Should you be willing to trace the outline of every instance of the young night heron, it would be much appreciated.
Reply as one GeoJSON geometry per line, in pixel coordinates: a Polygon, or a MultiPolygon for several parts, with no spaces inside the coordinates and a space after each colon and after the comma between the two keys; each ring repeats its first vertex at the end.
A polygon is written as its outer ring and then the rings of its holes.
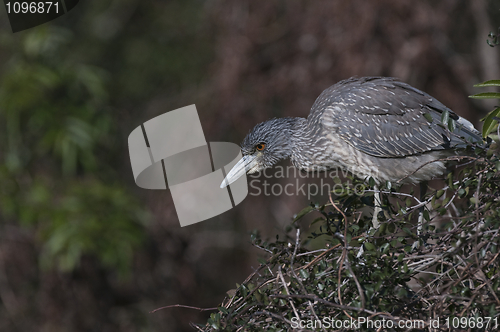
{"type": "Polygon", "coordinates": [[[420,183],[441,175],[445,172],[446,168],[443,161],[433,161],[457,154],[468,144],[464,141],[482,142],[481,135],[470,122],[459,116],[428,94],[393,78],[379,77],[363,77],[344,80],[323,91],[312,107],[308,118],[285,118],[273,119],[256,125],[241,144],[243,157],[227,175],[221,185],[221,189],[246,173],[250,174],[272,166],[281,159],[289,158],[296,168],[307,171],[321,171],[338,167],[348,171],[361,178],[373,177],[378,184],[388,181],[393,182],[403,179],[400,183],[420,183]],[[452,132],[442,122],[443,112],[448,112],[448,117],[455,125],[452,132]]]}

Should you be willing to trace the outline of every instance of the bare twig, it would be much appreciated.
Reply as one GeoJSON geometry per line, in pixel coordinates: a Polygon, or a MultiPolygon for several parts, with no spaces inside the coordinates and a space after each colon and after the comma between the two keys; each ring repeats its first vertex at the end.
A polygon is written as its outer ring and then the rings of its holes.
{"type": "Polygon", "coordinates": [[[171,308],[180,308],[193,309],[201,311],[211,311],[218,310],[218,308],[217,307],[213,308],[203,308],[191,306],[176,304],[175,305],[171,305],[158,308],[151,311],[148,313],[154,313],[160,310],[171,308]]]}
{"type": "Polygon", "coordinates": [[[346,258],[346,264],[349,271],[353,277],[356,284],[361,301],[361,305],[362,309],[364,309],[366,305],[366,300],[364,295],[364,291],[351,267],[350,263],[346,258]]]}
{"type": "MultiPolygon", "coordinates": [[[[281,266],[279,266],[278,269],[278,277],[280,278],[283,285],[288,295],[292,295],[291,294],[287,286],[282,273],[281,270],[281,266]]],[[[296,317],[300,320],[300,317],[294,304],[292,300],[292,299],[289,298],[289,301],[291,305],[293,310],[296,317]]]]}
{"type": "MultiPolygon", "coordinates": [[[[297,228],[296,237],[296,241],[293,254],[290,263],[291,271],[294,277],[297,281],[301,287],[301,288],[304,293],[308,293],[307,292],[300,278],[296,275],[294,267],[294,261],[297,254],[297,250],[299,246],[300,240],[300,230],[301,229],[297,228]]],[[[319,321],[319,317],[318,317],[310,300],[308,300],[308,302],[310,309],[317,321],[319,321]]],[[[322,330],[324,330],[323,327],[322,330]]]]}

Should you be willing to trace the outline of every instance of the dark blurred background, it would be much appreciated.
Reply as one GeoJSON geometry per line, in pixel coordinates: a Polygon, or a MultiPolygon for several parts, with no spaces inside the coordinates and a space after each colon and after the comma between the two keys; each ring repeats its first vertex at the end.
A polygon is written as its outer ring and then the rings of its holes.
{"type": "MultiPolygon", "coordinates": [[[[149,315],[154,308],[174,304],[213,308],[258,265],[259,251],[250,245],[250,232],[258,230],[267,238],[283,237],[292,216],[308,204],[307,196],[249,196],[239,206],[221,216],[181,229],[169,191],[146,191],[135,186],[128,157],[127,136],[134,128],[155,116],[193,103],[197,105],[207,141],[226,141],[239,143],[255,124],[273,117],[306,115],[321,90],[349,76],[394,76],[427,92],[475,124],[495,105],[471,100],[466,96],[483,91],[472,87],[475,83],[500,77],[500,47],[492,48],[486,44],[487,34],[500,26],[500,4],[497,0],[351,1],[187,0],[164,1],[104,0],[82,2],[66,15],[50,23],[13,35],[3,8],[0,18],[0,331],[193,331],[188,322],[204,323],[210,313],[172,307],[149,315]]],[[[327,196],[314,198],[324,203],[327,196]]]]}

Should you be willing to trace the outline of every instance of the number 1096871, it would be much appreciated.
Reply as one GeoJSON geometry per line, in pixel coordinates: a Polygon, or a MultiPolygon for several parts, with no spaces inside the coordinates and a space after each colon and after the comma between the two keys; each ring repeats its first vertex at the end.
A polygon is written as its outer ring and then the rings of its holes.
{"type": "Polygon", "coordinates": [[[32,1],[30,2],[8,2],[4,5],[6,5],[7,13],[9,14],[13,13],[17,14],[24,13],[38,14],[51,13],[59,13],[59,3],[50,1],[32,1]]]}

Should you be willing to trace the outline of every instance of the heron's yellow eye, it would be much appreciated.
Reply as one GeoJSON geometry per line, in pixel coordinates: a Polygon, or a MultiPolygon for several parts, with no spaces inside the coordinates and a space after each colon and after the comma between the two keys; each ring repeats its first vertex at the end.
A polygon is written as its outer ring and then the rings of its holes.
{"type": "Polygon", "coordinates": [[[265,146],[265,144],[263,143],[258,143],[260,144],[256,145],[256,149],[259,151],[260,151],[264,150],[265,146]]]}

